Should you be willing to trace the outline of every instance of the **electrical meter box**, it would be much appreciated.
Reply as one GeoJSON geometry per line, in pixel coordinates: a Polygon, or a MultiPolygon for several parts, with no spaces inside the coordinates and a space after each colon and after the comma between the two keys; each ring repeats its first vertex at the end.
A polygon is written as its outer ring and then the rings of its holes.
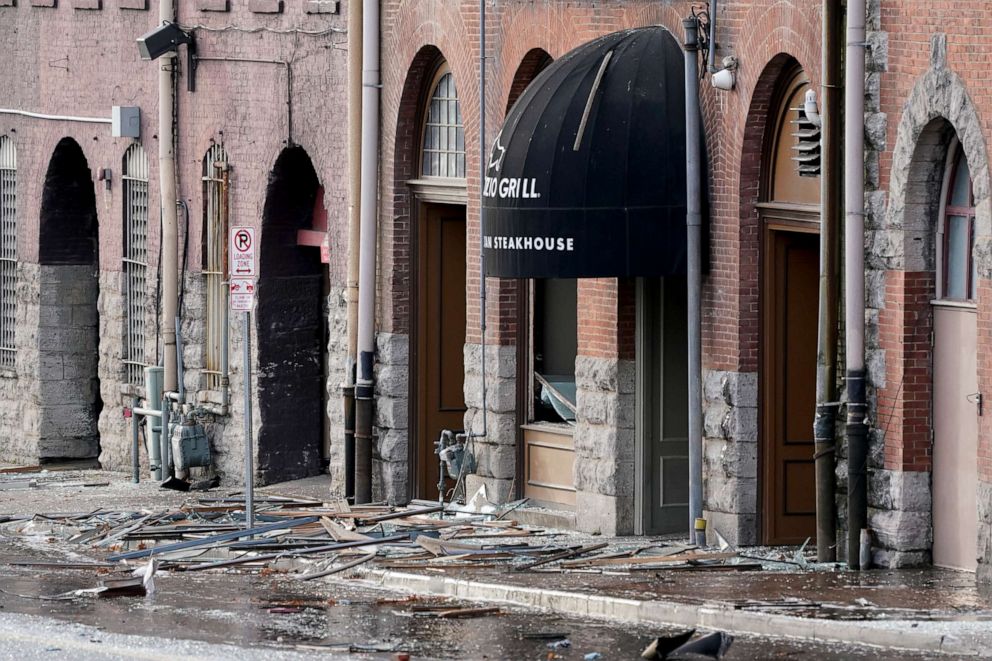
{"type": "Polygon", "coordinates": [[[140,107],[118,106],[113,106],[112,111],[112,137],[140,138],[140,107]]]}

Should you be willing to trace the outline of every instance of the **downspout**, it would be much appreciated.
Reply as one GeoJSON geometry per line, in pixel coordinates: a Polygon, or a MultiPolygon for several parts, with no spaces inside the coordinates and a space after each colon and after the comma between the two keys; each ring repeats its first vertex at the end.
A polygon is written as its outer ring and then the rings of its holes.
{"type": "Polygon", "coordinates": [[[835,440],[836,417],[838,405],[836,387],[838,327],[838,242],[841,219],[841,146],[840,69],[842,13],[839,0],[823,0],[823,19],[821,145],[821,221],[816,403],[814,422],[814,452],[816,495],[817,557],[820,562],[836,561],[835,440]]]}
{"type": "Polygon", "coordinates": [[[357,360],[357,328],[359,293],[359,262],[361,191],[361,128],[362,106],[362,30],[363,2],[349,3],[348,30],[349,45],[348,54],[348,142],[349,188],[349,222],[347,276],[346,291],[348,336],[345,383],[342,389],[344,412],[344,453],[345,497],[352,497],[355,492],[355,372],[357,360]]]}
{"type": "Polygon", "coordinates": [[[708,27],[709,29],[707,55],[707,69],[710,74],[713,74],[720,70],[715,66],[716,36],[716,27],[717,5],[717,0],[710,0],[708,11],[708,27]]]}
{"type": "MultiPolygon", "coordinates": [[[[222,277],[224,288],[224,302],[220,364],[221,378],[222,415],[228,415],[230,410],[230,364],[229,360],[230,328],[230,288],[227,280],[229,272],[229,252],[227,236],[224,236],[223,243],[222,277]]],[[[226,163],[222,173],[222,185],[221,203],[222,225],[226,234],[229,230],[229,208],[228,197],[230,182],[230,168],[226,163]]]]}
{"type": "Polygon", "coordinates": [[[701,349],[701,136],[699,100],[699,81],[697,57],[699,21],[693,16],[683,20],[685,35],[685,119],[686,123],[687,249],[688,325],[688,392],[689,406],[688,414],[689,484],[689,538],[698,544],[705,544],[705,523],[703,518],[701,349]]]}
{"type": "Polygon", "coordinates": [[[865,0],[848,0],[845,96],[845,209],[846,213],[845,238],[845,325],[848,397],[846,430],[848,445],[848,520],[847,559],[850,569],[861,569],[860,554],[861,531],[867,528],[867,466],[866,383],[864,344],[865,324],[864,237],[864,120],[866,12],[865,0]]]}
{"type": "MultiPolygon", "coordinates": [[[[176,179],[174,135],[174,86],[175,50],[163,55],[159,71],[159,124],[158,129],[160,182],[162,218],[162,232],[160,249],[162,257],[162,314],[160,321],[163,340],[164,392],[174,392],[177,388],[177,360],[175,323],[177,316],[178,292],[178,235],[176,179]]],[[[174,0],[159,0],[159,23],[176,21],[174,0]]]]}
{"type": "Polygon", "coordinates": [[[372,496],[372,437],[373,373],[375,342],[375,313],[378,164],[380,75],[379,64],[379,0],[374,0],[365,4],[363,16],[363,53],[360,227],[359,293],[357,338],[358,370],[355,393],[356,401],[355,458],[355,502],[359,504],[371,502],[372,496]]]}
{"type": "Polygon", "coordinates": [[[484,207],[483,203],[485,187],[486,165],[488,158],[486,139],[486,51],[487,43],[486,20],[486,0],[480,0],[479,7],[480,38],[479,73],[479,100],[480,104],[479,115],[480,134],[479,143],[479,202],[480,234],[479,240],[480,258],[480,287],[479,294],[480,316],[481,387],[482,429],[480,433],[470,432],[470,438],[485,438],[487,434],[487,389],[486,366],[487,295],[485,261],[485,252],[483,243],[484,207]]]}

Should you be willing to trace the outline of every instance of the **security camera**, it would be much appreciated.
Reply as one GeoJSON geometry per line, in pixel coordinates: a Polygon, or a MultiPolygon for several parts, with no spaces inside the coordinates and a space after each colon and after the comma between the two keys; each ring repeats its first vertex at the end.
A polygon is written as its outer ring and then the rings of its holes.
{"type": "Polygon", "coordinates": [[[136,39],[141,60],[154,60],[169,52],[173,52],[177,50],[179,44],[192,44],[192,36],[185,32],[174,23],[166,22],[136,39]]]}
{"type": "Polygon", "coordinates": [[[806,91],[804,102],[804,113],[808,121],[819,129],[822,125],[822,118],[819,114],[815,91],[811,89],[806,91]]]}

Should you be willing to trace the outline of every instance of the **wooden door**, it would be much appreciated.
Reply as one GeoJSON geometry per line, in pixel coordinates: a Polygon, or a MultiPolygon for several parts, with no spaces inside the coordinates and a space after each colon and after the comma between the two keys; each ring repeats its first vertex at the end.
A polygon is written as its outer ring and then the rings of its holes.
{"type": "Polygon", "coordinates": [[[660,534],[687,531],[689,523],[688,411],[687,302],[687,283],[685,278],[639,279],[637,306],[637,347],[638,425],[637,434],[641,457],[637,482],[640,492],[638,499],[642,522],[639,534],[660,534]]]}
{"type": "Polygon", "coordinates": [[[416,492],[419,497],[432,499],[438,496],[439,467],[434,444],[443,430],[462,430],[464,423],[464,352],[466,317],[466,247],[464,207],[451,205],[425,205],[418,233],[416,301],[417,363],[415,399],[417,403],[417,481],[416,492]]]}
{"type": "Polygon", "coordinates": [[[764,544],[800,543],[815,534],[815,487],[813,427],[817,344],[819,239],[817,234],[767,229],[766,234],[764,309],[762,351],[763,360],[761,457],[762,499],[761,516],[764,544]]]}
{"type": "Polygon", "coordinates": [[[977,368],[977,311],[973,308],[937,305],[934,309],[934,382],[933,501],[933,563],[939,566],[975,572],[977,565],[977,489],[978,389],[977,368]]]}

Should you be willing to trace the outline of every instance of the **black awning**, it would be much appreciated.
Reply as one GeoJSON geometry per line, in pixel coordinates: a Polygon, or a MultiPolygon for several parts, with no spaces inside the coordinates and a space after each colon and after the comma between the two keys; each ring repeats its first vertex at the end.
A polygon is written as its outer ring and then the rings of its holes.
{"type": "Polygon", "coordinates": [[[549,66],[529,86],[511,110],[493,146],[487,168],[483,204],[483,243],[487,275],[503,277],[566,277],[665,276],[685,273],[686,254],[685,101],[683,53],[675,38],[662,27],[644,27],[610,34],[573,50],[549,66]]]}

